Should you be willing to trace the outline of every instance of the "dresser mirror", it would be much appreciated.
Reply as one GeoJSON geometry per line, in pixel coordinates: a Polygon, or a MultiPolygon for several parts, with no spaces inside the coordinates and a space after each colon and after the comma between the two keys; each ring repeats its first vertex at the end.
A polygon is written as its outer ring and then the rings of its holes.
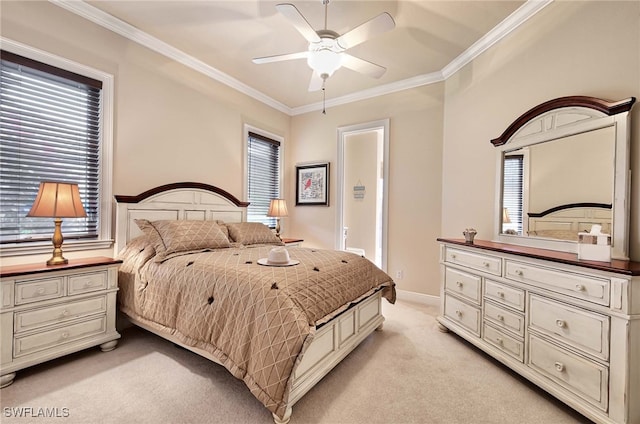
{"type": "Polygon", "coordinates": [[[611,256],[615,259],[628,259],[629,204],[626,200],[630,190],[629,163],[630,125],[630,111],[636,98],[630,98],[615,102],[584,96],[572,96],[552,100],[532,108],[513,122],[501,136],[491,141],[497,149],[496,218],[495,222],[497,241],[576,253],[579,232],[600,231],[611,235],[611,256]]]}

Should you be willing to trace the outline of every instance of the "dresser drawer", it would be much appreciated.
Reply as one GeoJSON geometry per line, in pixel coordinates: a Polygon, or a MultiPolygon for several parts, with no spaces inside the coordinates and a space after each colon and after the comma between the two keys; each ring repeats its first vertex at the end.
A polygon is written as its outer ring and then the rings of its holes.
{"type": "Polygon", "coordinates": [[[453,269],[447,267],[445,273],[445,288],[449,291],[458,295],[466,298],[478,304],[480,303],[481,287],[481,277],[453,269]]]}
{"type": "Polygon", "coordinates": [[[573,273],[553,270],[513,261],[506,261],[506,278],[516,281],[547,289],[553,291],[607,306],[609,305],[610,280],[595,278],[573,273]]]}
{"type": "Polygon", "coordinates": [[[447,247],[445,251],[445,261],[451,263],[475,269],[496,275],[501,275],[502,269],[502,262],[500,258],[481,254],[472,253],[462,250],[447,247]]]}
{"type": "Polygon", "coordinates": [[[604,366],[564,350],[557,346],[530,334],[529,341],[529,366],[546,377],[604,411],[608,409],[608,368],[604,366]]]}
{"type": "Polygon", "coordinates": [[[445,294],[445,306],[444,315],[455,322],[477,335],[480,336],[480,325],[481,317],[479,308],[475,307],[455,298],[451,295],[445,294]]]}
{"type": "Polygon", "coordinates": [[[497,302],[521,311],[524,311],[525,305],[525,294],[524,290],[512,287],[490,280],[486,280],[484,290],[484,296],[497,302]]]}
{"type": "Polygon", "coordinates": [[[51,278],[32,280],[17,281],[15,285],[15,304],[18,305],[61,297],[64,295],[64,282],[63,277],[57,277],[55,278],[51,278]]]}
{"type": "Polygon", "coordinates": [[[53,324],[65,322],[82,317],[100,313],[105,315],[107,306],[106,295],[98,297],[45,308],[19,312],[15,313],[14,325],[14,329],[16,333],[47,326],[53,324]]]}
{"type": "Polygon", "coordinates": [[[514,332],[522,337],[524,336],[525,322],[524,316],[514,312],[505,309],[497,305],[487,301],[484,306],[484,318],[492,322],[495,326],[514,332]]]}
{"type": "Polygon", "coordinates": [[[14,356],[15,358],[36,352],[70,343],[77,340],[106,332],[106,316],[101,316],[93,319],[46,331],[26,336],[17,336],[14,340],[14,356]]]}
{"type": "Polygon", "coordinates": [[[535,295],[530,295],[530,327],[553,338],[582,350],[597,357],[607,360],[609,356],[609,317],[587,311],[535,295]]]}
{"type": "Polygon", "coordinates": [[[88,292],[99,290],[103,290],[107,288],[107,271],[102,271],[100,272],[96,272],[73,275],[69,277],[69,295],[73,295],[88,292]]]}
{"type": "Polygon", "coordinates": [[[524,345],[523,341],[514,338],[484,323],[483,339],[502,351],[522,362],[524,361],[524,345]]]}

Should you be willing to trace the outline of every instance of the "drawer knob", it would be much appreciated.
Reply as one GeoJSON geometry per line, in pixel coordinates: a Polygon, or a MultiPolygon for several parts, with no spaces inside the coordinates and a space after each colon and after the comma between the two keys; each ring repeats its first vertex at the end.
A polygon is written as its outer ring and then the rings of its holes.
{"type": "Polygon", "coordinates": [[[501,337],[497,337],[496,340],[497,343],[501,345],[503,344],[503,339],[501,337]]]}
{"type": "Polygon", "coordinates": [[[566,326],[566,322],[564,320],[560,319],[556,319],[556,325],[560,328],[565,328],[566,326]]]}
{"type": "Polygon", "coordinates": [[[85,284],[85,287],[91,287],[93,283],[91,283],[93,282],[89,280],[89,282],[88,280],[85,284]]]}
{"type": "Polygon", "coordinates": [[[463,283],[459,281],[458,282],[457,280],[456,285],[458,288],[462,288],[463,287],[463,283]]]}
{"type": "Polygon", "coordinates": [[[462,315],[462,311],[458,310],[456,310],[455,313],[458,317],[461,317],[462,315]]]}
{"type": "Polygon", "coordinates": [[[516,271],[515,269],[515,274],[519,276],[523,276],[523,270],[519,269],[517,269],[516,271]]]}
{"type": "Polygon", "coordinates": [[[504,321],[504,316],[500,314],[498,314],[497,317],[498,320],[503,321],[504,321]]]}
{"type": "Polygon", "coordinates": [[[456,257],[456,254],[452,254],[450,255],[451,259],[456,259],[457,255],[456,257]]]}
{"type": "Polygon", "coordinates": [[[65,332],[62,333],[61,336],[62,339],[67,339],[69,337],[69,333],[65,331],[65,332]]]}
{"type": "Polygon", "coordinates": [[[555,365],[555,369],[559,372],[563,372],[565,369],[565,367],[563,363],[559,362],[555,362],[554,367],[555,365]]]}
{"type": "Polygon", "coordinates": [[[497,294],[499,297],[503,298],[505,297],[505,293],[502,291],[498,291],[497,294]]]}
{"type": "Polygon", "coordinates": [[[581,284],[576,284],[575,288],[576,288],[577,291],[583,291],[585,290],[585,286],[581,284]]]}
{"type": "Polygon", "coordinates": [[[45,292],[45,288],[41,286],[36,290],[37,295],[43,295],[45,292]]]}
{"type": "Polygon", "coordinates": [[[485,261],[482,262],[483,266],[488,267],[490,266],[490,263],[485,261]]]}
{"type": "Polygon", "coordinates": [[[61,315],[63,316],[61,317],[65,317],[69,315],[69,311],[65,309],[66,310],[62,311],[61,315]]]}

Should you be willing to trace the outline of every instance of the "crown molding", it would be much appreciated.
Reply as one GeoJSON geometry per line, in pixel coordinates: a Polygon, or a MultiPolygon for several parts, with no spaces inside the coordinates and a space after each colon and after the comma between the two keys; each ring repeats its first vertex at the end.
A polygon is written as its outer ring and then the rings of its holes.
{"type": "Polygon", "coordinates": [[[224,84],[265,104],[289,115],[291,114],[291,108],[283,104],[223,72],[164,42],[111,15],[80,0],[48,0],[52,3],[118,34],[152,50],[224,84]]]}
{"type": "Polygon", "coordinates": [[[442,73],[445,79],[449,78],[463,67],[509,34],[549,4],[554,0],[527,0],[524,4],[472,45],[442,69],[442,73]]]}
{"type": "Polygon", "coordinates": [[[331,107],[367,99],[438,82],[444,81],[485,51],[517,28],[554,0],[529,0],[447,65],[440,71],[425,74],[328,100],[307,105],[291,108],[221,71],[109,14],[88,4],[81,0],[48,0],[52,3],[150,49],[228,86],[290,116],[321,110],[325,107],[331,107]]]}

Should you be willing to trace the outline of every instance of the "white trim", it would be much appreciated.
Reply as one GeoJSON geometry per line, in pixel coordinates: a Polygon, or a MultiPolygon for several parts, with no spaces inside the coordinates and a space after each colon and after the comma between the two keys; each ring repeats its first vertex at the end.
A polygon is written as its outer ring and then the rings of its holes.
{"type": "Polygon", "coordinates": [[[397,299],[402,301],[406,301],[419,304],[429,306],[439,307],[440,303],[440,297],[411,291],[403,290],[396,289],[396,295],[397,299]]]}
{"type": "MultiPolygon", "coordinates": [[[[115,17],[80,0],[48,0],[52,3],[146,47],[174,60],[286,114],[293,116],[323,109],[323,103],[319,102],[293,108],[285,105],[270,97],[209,65],[115,17]]],[[[440,71],[425,74],[377,87],[349,94],[341,97],[330,99],[325,102],[325,108],[363,100],[421,86],[444,81],[481,54],[517,28],[554,0],[527,0],[524,4],[477,41],[440,71]]]]}
{"type": "MultiPolygon", "coordinates": [[[[81,240],[76,241],[71,240],[64,243],[64,251],[73,251],[110,248],[113,242],[112,237],[112,197],[113,157],[113,139],[114,79],[113,75],[23,44],[0,36],[0,43],[3,49],[16,54],[63,69],[98,80],[102,81],[101,128],[100,174],[99,191],[100,202],[98,240],[85,241],[81,240]]],[[[45,243],[26,243],[6,244],[0,247],[0,256],[16,256],[38,254],[45,254],[51,252],[51,242],[45,243]]]]}
{"type": "Polygon", "coordinates": [[[335,248],[342,251],[344,247],[343,226],[344,228],[343,215],[344,175],[343,169],[344,167],[344,141],[345,135],[363,132],[381,130],[383,131],[383,182],[382,223],[381,243],[382,247],[381,264],[380,268],[386,271],[387,267],[388,251],[388,233],[389,199],[389,160],[390,120],[387,118],[381,120],[347,126],[339,127],[337,134],[338,156],[337,178],[336,213],[336,221],[335,248]]]}

